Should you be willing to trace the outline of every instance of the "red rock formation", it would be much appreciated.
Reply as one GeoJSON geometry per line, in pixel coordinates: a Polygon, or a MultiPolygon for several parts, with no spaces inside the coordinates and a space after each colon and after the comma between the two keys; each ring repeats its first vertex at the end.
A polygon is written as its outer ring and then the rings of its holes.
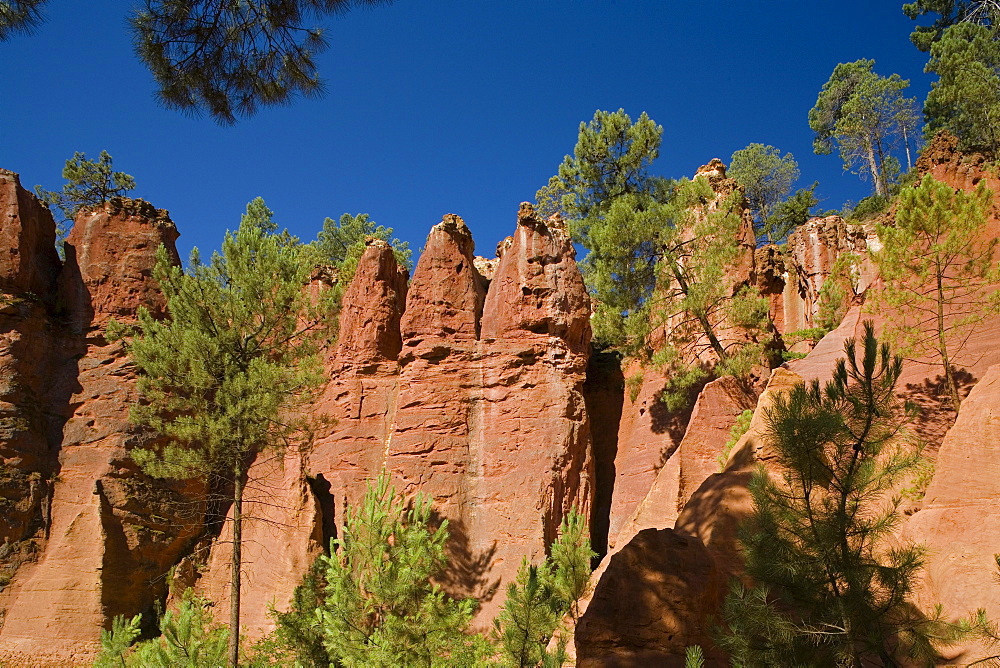
{"type": "MultiPolygon", "coordinates": [[[[152,481],[138,472],[127,456],[127,449],[148,441],[151,435],[128,424],[128,407],[136,401],[133,368],[120,343],[107,343],[100,332],[109,318],[133,319],[140,304],[157,310],[163,300],[148,283],[155,250],[163,242],[172,252],[176,231],[164,214],[141,202],[120,199],[99,211],[82,214],[67,246],[67,262],[59,278],[60,311],[48,316],[52,325],[69,325],[43,352],[42,359],[64,360],[50,377],[43,403],[51,414],[61,417],[50,428],[50,451],[58,477],[51,491],[51,513],[45,518],[44,547],[36,563],[24,564],[0,596],[0,605],[8,612],[0,634],[0,648],[15,662],[25,659],[83,660],[95,651],[100,630],[115,615],[151,611],[153,601],[165,588],[163,576],[189,546],[191,539],[203,529],[198,504],[189,502],[198,489],[152,481]]],[[[50,298],[55,302],[54,288],[50,286],[50,298]]]]}
{"type": "Polygon", "coordinates": [[[684,664],[683,648],[693,645],[710,646],[711,623],[703,611],[718,609],[728,584],[719,576],[704,545],[697,539],[667,530],[645,529],[637,534],[627,545],[610,557],[610,564],[596,585],[588,608],[576,629],[576,665],[580,668],[642,668],[650,666],[681,668],[684,664]]]}
{"type": "Polygon", "coordinates": [[[55,225],[49,209],[33,195],[21,187],[17,174],[0,168],[0,293],[20,295],[29,293],[39,296],[50,296],[61,264],[55,250],[55,225]]]}
{"type": "Polygon", "coordinates": [[[402,336],[410,347],[417,346],[427,337],[446,337],[454,341],[477,340],[479,333],[479,319],[482,313],[485,290],[482,279],[475,268],[473,240],[467,226],[459,216],[449,213],[431,230],[417,266],[407,299],[406,310],[401,321],[402,336]]]}
{"type": "Polygon", "coordinates": [[[560,229],[550,230],[535,214],[531,205],[525,201],[518,212],[517,229],[510,247],[502,255],[486,301],[482,324],[482,338],[489,340],[521,335],[526,332],[557,337],[565,341],[574,352],[585,353],[589,350],[590,338],[589,316],[590,306],[586,289],[574,261],[575,252],[566,233],[560,229]]]}
{"type": "MultiPolygon", "coordinates": [[[[258,638],[275,629],[274,620],[268,615],[270,608],[287,611],[294,590],[322,549],[323,531],[322,510],[309,484],[303,454],[290,447],[286,452],[266,452],[259,455],[249,471],[244,501],[241,595],[241,628],[248,637],[258,638]]],[[[229,610],[232,548],[232,517],[230,512],[220,535],[212,548],[202,575],[198,578],[195,589],[214,603],[216,611],[229,610]]]]}
{"type": "MultiPolygon", "coordinates": [[[[1000,617],[1000,586],[995,582],[996,566],[994,555],[1000,553],[1000,510],[996,504],[1000,494],[1000,478],[996,465],[1000,458],[1000,365],[993,365],[963,402],[957,421],[947,434],[937,456],[935,473],[924,498],[922,509],[910,517],[904,532],[906,536],[927,547],[927,560],[921,587],[917,590],[917,602],[927,613],[933,613],[934,605],[941,604],[947,617],[960,617],[984,607],[991,620],[1000,617]]],[[[996,650],[974,641],[946,650],[949,661],[964,663],[995,654],[996,650]]]]}
{"type": "Polygon", "coordinates": [[[678,516],[687,504],[693,492],[699,488],[709,476],[720,470],[719,458],[723,455],[723,447],[730,437],[730,432],[738,417],[744,410],[753,410],[757,403],[756,389],[727,376],[708,383],[700,393],[692,411],[684,436],[675,452],[660,470],[650,490],[614,540],[616,545],[625,545],[640,531],[647,528],[672,528],[678,516]]]}
{"type": "MultiPolygon", "coordinates": [[[[582,391],[589,350],[589,305],[568,238],[550,230],[524,206],[511,245],[499,261],[488,297],[474,263],[472,239],[463,221],[452,214],[432,229],[409,288],[388,247],[370,244],[345,295],[340,320],[340,343],[328,366],[332,377],[314,411],[337,420],[320,436],[302,467],[312,486],[324,543],[342,522],[347,506],[359,503],[366,482],[385,468],[403,494],[426,493],[433,498],[436,512],[449,519],[452,568],[443,584],[455,594],[482,597],[481,621],[487,624],[502,600],[501,584],[512,580],[523,556],[541,559],[564,514],[573,504],[588,512],[591,474],[589,427],[582,391]]],[[[291,515],[281,521],[299,528],[259,530],[258,559],[290,563],[286,546],[321,539],[298,520],[312,506],[296,492],[296,499],[287,499],[291,515]]],[[[245,589],[246,600],[284,602],[306,563],[301,560],[288,568],[296,577],[251,579],[245,589]]],[[[213,548],[209,574],[199,586],[214,599],[224,600],[225,547],[213,548]]],[[[267,629],[266,619],[247,621],[251,635],[267,629]]],[[[272,483],[292,489],[290,479],[272,483]]]]}
{"type": "Polygon", "coordinates": [[[351,282],[343,298],[340,320],[336,358],[342,365],[361,366],[373,363],[396,360],[402,347],[400,332],[400,323],[406,299],[408,275],[405,269],[400,269],[389,244],[379,238],[370,239],[359,263],[357,271],[364,279],[351,282]]]}
{"type": "Polygon", "coordinates": [[[81,211],[66,241],[68,262],[79,269],[79,276],[65,277],[60,287],[69,310],[85,320],[90,327],[102,327],[112,318],[128,320],[134,318],[139,306],[145,306],[155,314],[162,312],[164,300],[152,276],[158,248],[163,245],[172,264],[181,264],[174,244],[179,235],[166,210],[157,209],[144,200],[115,197],[105,206],[81,211]]]}
{"type": "Polygon", "coordinates": [[[592,576],[594,591],[591,600],[584,602],[582,616],[575,635],[575,651],[580,665],[592,668],[607,666],[683,665],[685,647],[698,643],[706,650],[710,665],[726,665],[721,655],[712,648],[711,631],[717,617],[730,578],[741,571],[736,538],[738,525],[753,509],[746,485],[753,467],[770,456],[766,449],[764,414],[775,398],[801,380],[784,369],[776,369],[761,396],[749,428],[734,447],[724,471],[710,475],[691,496],[672,529],[641,528],[606,558],[592,576]],[[638,578],[637,585],[624,584],[638,578]]]}

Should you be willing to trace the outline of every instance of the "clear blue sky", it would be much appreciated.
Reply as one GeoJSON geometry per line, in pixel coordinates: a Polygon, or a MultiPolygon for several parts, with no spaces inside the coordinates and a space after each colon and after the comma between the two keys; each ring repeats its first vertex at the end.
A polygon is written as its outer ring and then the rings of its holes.
{"type": "Polygon", "coordinates": [[[206,117],[192,118],[156,106],[150,75],[133,55],[124,20],[131,3],[119,0],[49,0],[46,23],[34,34],[0,42],[0,166],[20,173],[24,185],[58,189],[62,164],[77,150],[95,158],[103,148],[113,155],[116,167],[137,178],[136,194],[169,211],[181,230],[180,250],[217,248],[225,230],[236,226],[247,201],[260,195],[276,213],[276,221],[304,239],[314,238],[324,217],[365,211],[419,250],[430,227],[451,211],[464,217],[474,233],[479,254],[492,256],[496,242],[512,232],[518,203],[530,199],[574,146],[579,122],[591,119],[595,109],[624,109],[634,118],[644,111],[665,128],[661,157],[652,171],[671,178],[689,174],[715,156],[727,161],[734,150],[757,141],[794,153],[802,172],[801,186],[818,179],[824,209],[870,194],[870,184],[843,170],[838,156],[813,156],[806,115],[836,63],[872,57],[880,74],[900,73],[922,103],[931,79],[922,72],[925,58],[907,41],[913,23],[900,12],[901,0],[800,0],[685,2],[669,0],[398,0],[394,4],[324,20],[331,46],[318,60],[329,91],[324,97],[265,111],[232,127],[221,127],[206,117]]]}

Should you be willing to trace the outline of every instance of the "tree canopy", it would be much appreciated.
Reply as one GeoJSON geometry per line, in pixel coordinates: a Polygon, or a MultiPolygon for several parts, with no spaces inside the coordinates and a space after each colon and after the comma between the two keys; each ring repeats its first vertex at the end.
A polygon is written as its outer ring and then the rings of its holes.
{"type": "Polygon", "coordinates": [[[897,490],[919,461],[919,453],[904,436],[907,411],[894,394],[903,360],[877,341],[869,321],[859,348],[852,338],[845,343],[846,358],[837,361],[832,380],[822,389],[818,382],[797,385],[766,412],[768,442],[774,453],[772,475],[761,465],[749,483],[755,511],[741,531],[747,573],[758,586],[734,585],[724,607],[728,630],[722,641],[737,665],[896,666],[903,657],[925,661],[934,656],[933,638],[940,627],[922,616],[908,600],[923,560],[924,548],[900,541],[894,534],[901,520],[897,490]]]}
{"type": "Polygon", "coordinates": [[[135,179],[127,173],[113,171],[112,158],[106,151],[101,151],[97,161],[89,160],[84,153],[77,152],[66,162],[61,174],[66,181],[61,191],[46,191],[39,185],[34,186],[36,195],[50,207],[60,210],[63,217],[57,224],[58,237],[62,239],[68,231],[68,227],[79,211],[85,207],[103,204],[112,197],[125,195],[136,187],[135,179]]]}
{"type": "MultiPolygon", "coordinates": [[[[252,202],[238,230],[227,234],[220,251],[204,264],[195,249],[186,270],[172,265],[161,246],[154,274],[166,297],[168,317],[160,321],[141,308],[137,333],[126,345],[140,372],[137,385],[145,400],[131,407],[131,419],[167,437],[165,441],[131,450],[131,457],[152,477],[205,480],[209,490],[219,494],[229,489],[233,510],[233,543],[230,604],[230,664],[236,666],[239,634],[242,512],[242,497],[251,460],[264,448],[283,445],[301,425],[286,415],[287,408],[310,397],[310,390],[321,381],[316,351],[326,302],[315,305],[304,289],[312,266],[303,261],[304,247],[288,234],[274,234],[270,214],[262,200],[252,202]]],[[[129,333],[118,325],[111,333],[117,336],[129,333]]]]}
{"type": "Polygon", "coordinates": [[[926,175],[918,187],[902,189],[894,224],[877,226],[883,248],[873,255],[884,281],[883,289],[874,293],[874,303],[891,316],[889,332],[898,339],[904,352],[930,352],[939,360],[953,408],[958,411],[962,402],[956,380],[955,362],[969,336],[989,315],[1000,311],[1000,291],[994,287],[1000,279],[1000,269],[995,260],[998,240],[989,235],[987,225],[994,195],[982,181],[974,192],[957,190],[926,175]]]}
{"type": "Polygon", "coordinates": [[[924,108],[928,134],[944,129],[959,138],[959,147],[966,151],[981,151],[993,157],[1000,155],[1000,42],[997,38],[996,27],[964,23],[946,29],[939,40],[930,46],[931,56],[925,71],[936,73],[939,78],[932,83],[924,108]]]}
{"type": "Polygon", "coordinates": [[[961,23],[968,23],[984,25],[994,25],[1000,16],[1000,2],[996,0],[917,0],[903,5],[903,11],[910,19],[916,19],[929,14],[936,14],[937,18],[931,26],[916,26],[910,37],[915,46],[922,51],[929,51],[933,43],[937,41],[949,27],[961,23]]]}
{"type": "Polygon", "coordinates": [[[876,195],[885,196],[889,194],[889,185],[899,173],[900,166],[892,151],[902,143],[909,157],[909,142],[917,127],[918,119],[915,108],[915,99],[903,97],[902,92],[910,83],[895,74],[888,77],[881,77],[873,71],[875,61],[862,59],[849,63],[838,64],[820,91],[816,104],[808,113],[809,124],[815,135],[813,146],[816,154],[830,154],[836,145],[846,168],[853,168],[862,178],[871,177],[876,195]]]}
{"type": "Polygon", "coordinates": [[[778,243],[783,241],[794,228],[804,223],[809,217],[811,208],[817,204],[814,192],[817,184],[808,188],[800,189],[790,198],[789,194],[800,174],[797,163],[791,153],[786,153],[783,157],[776,147],[753,143],[732,154],[727,174],[738,182],[742,188],[752,215],[758,243],[778,243]]]}
{"type": "MultiPolygon", "coordinates": [[[[392,0],[144,0],[130,18],[134,47],[139,58],[149,69],[158,87],[157,96],[164,106],[195,114],[206,113],[221,124],[233,124],[238,118],[252,116],[262,106],[286,104],[297,95],[321,95],[324,87],[316,69],[315,56],[328,46],[323,29],[309,26],[309,21],[360,7],[386,4],[392,0]]],[[[18,32],[30,31],[42,22],[41,10],[46,0],[0,0],[0,41],[18,32]]]]}

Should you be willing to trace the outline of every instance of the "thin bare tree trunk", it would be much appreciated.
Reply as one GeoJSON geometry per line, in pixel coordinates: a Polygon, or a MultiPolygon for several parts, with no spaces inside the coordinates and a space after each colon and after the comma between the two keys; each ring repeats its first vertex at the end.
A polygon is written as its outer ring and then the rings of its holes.
{"type": "Polygon", "coordinates": [[[228,649],[230,668],[238,668],[239,660],[241,571],[242,559],[241,551],[242,525],[242,502],[243,490],[242,467],[236,466],[233,499],[233,543],[231,567],[230,620],[230,627],[228,649]]]}
{"type": "Polygon", "coordinates": [[[937,327],[939,350],[944,368],[947,387],[956,413],[959,412],[961,401],[948,354],[945,332],[944,310],[943,271],[939,266],[937,277],[937,327]]]}

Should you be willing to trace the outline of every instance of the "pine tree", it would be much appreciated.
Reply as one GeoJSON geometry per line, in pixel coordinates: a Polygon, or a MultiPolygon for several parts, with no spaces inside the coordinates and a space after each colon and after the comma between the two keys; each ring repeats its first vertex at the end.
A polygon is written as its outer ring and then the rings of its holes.
{"type": "Polygon", "coordinates": [[[941,363],[947,390],[956,413],[961,405],[954,363],[968,337],[989,315],[1000,312],[1000,291],[994,286],[1000,278],[1000,268],[995,260],[998,240],[988,235],[987,224],[992,205],[992,192],[981,182],[974,192],[957,191],[927,174],[917,188],[905,188],[900,194],[895,223],[877,227],[883,248],[874,255],[884,281],[884,288],[874,294],[874,303],[881,312],[891,314],[889,333],[899,339],[905,351],[931,351],[941,363]]]}
{"type": "Polygon", "coordinates": [[[941,39],[934,42],[930,49],[931,57],[925,69],[938,75],[938,80],[933,82],[924,106],[924,113],[928,121],[927,135],[944,129],[955,136],[962,151],[980,151],[994,158],[1000,156],[1000,43],[997,25],[986,26],[962,22],[945,30],[941,39]]]}
{"type": "Polygon", "coordinates": [[[59,210],[63,217],[57,224],[57,239],[64,239],[72,222],[79,211],[84,208],[104,204],[112,197],[125,195],[136,187],[134,178],[126,173],[113,171],[112,158],[106,151],[101,151],[98,161],[88,160],[83,152],[75,152],[72,158],[66,161],[61,177],[67,180],[60,191],[46,191],[36,184],[34,193],[49,206],[59,210]]]}
{"type": "Polygon", "coordinates": [[[140,633],[141,614],[127,621],[122,615],[114,618],[111,632],[102,630],[101,641],[102,648],[93,668],[217,668],[225,663],[227,654],[227,632],[224,628],[215,624],[207,600],[195,594],[192,589],[186,589],[176,611],[168,610],[160,621],[160,636],[132,645],[140,633]]]}
{"type": "Polygon", "coordinates": [[[778,398],[766,415],[770,443],[780,475],[771,475],[761,466],[750,481],[755,513],[741,530],[747,573],[758,585],[750,590],[737,583],[727,599],[724,612],[728,630],[721,641],[738,665],[897,666],[906,658],[927,660],[934,655],[933,639],[937,621],[924,619],[907,600],[924,557],[923,548],[897,541],[892,535],[900,524],[899,498],[893,496],[899,482],[912,472],[920,460],[918,452],[908,444],[903,428],[907,412],[894,395],[903,360],[877,341],[872,324],[868,321],[859,354],[853,338],[845,344],[846,359],[838,360],[832,380],[822,389],[818,382],[797,385],[787,396],[778,398]]]}
{"type": "Polygon", "coordinates": [[[884,78],[873,72],[875,61],[862,59],[851,63],[838,64],[820,91],[816,104],[808,113],[809,126],[815,132],[814,152],[818,154],[830,154],[836,144],[846,169],[854,167],[859,175],[872,178],[875,194],[884,197],[889,196],[889,186],[899,173],[899,163],[891,153],[902,142],[910,163],[910,142],[919,124],[914,99],[902,97],[902,92],[910,83],[895,74],[884,78]]]}
{"type": "Polygon", "coordinates": [[[398,666],[427,667],[472,665],[488,653],[484,640],[466,633],[478,603],[473,599],[453,600],[434,581],[446,568],[447,520],[435,529],[431,525],[431,502],[426,496],[418,495],[408,509],[389,483],[388,475],[383,474],[367,488],[362,507],[347,511],[342,537],[331,542],[331,555],[319,557],[326,583],[323,603],[317,612],[327,652],[334,662],[347,667],[359,666],[393,668],[398,666]]]}
{"type": "Polygon", "coordinates": [[[503,665],[515,668],[562,666],[566,658],[567,633],[560,633],[553,652],[548,649],[549,642],[557,632],[564,617],[569,617],[569,622],[574,628],[579,619],[579,601],[588,593],[591,573],[590,563],[595,554],[590,548],[589,531],[584,518],[573,507],[561,523],[559,537],[551,546],[549,555],[540,565],[532,565],[525,559],[522,563],[515,581],[508,586],[507,598],[503,608],[494,622],[494,634],[500,645],[503,665]]]}
{"type": "MultiPolygon", "coordinates": [[[[310,390],[321,382],[316,346],[326,305],[322,300],[316,306],[304,289],[311,269],[303,260],[303,247],[292,236],[269,234],[269,219],[249,210],[238,230],[227,234],[219,252],[206,265],[194,250],[187,270],[170,265],[165,249],[160,249],[154,274],[166,297],[168,318],[158,321],[148,312],[140,309],[138,331],[126,345],[140,373],[137,385],[145,400],[132,407],[131,419],[168,437],[164,443],[132,450],[131,455],[145,472],[156,477],[205,480],[209,490],[220,493],[228,489],[233,513],[233,541],[231,574],[229,660],[234,667],[238,660],[243,492],[247,484],[248,466],[262,449],[284,444],[302,424],[288,417],[289,407],[310,397],[310,390]]],[[[127,334],[120,326],[109,328],[111,337],[127,334]]]]}
{"type": "Polygon", "coordinates": [[[659,348],[655,361],[673,381],[660,396],[671,408],[687,402],[690,387],[706,376],[705,359],[716,359],[715,374],[745,375],[758,362],[771,337],[766,303],[747,290],[734,290],[726,274],[741,255],[742,194],[735,192],[721,200],[706,178],[672,181],[649,174],[649,166],[658,157],[663,130],[644,114],[634,123],[623,110],[612,112],[597,111],[591,123],[582,123],[573,156],[567,155],[557,173],[535,198],[551,210],[557,197],[575,240],[589,251],[580,266],[595,304],[592,322],[596,341],[629,356],[647,359],[659,348]],[[731,341],[724,341],[723,330],[732,324],[745,331],[731,341]],[[654,331],[666,333],[666,345],[651,339],[654,331]]]}
{"type": "Polygon", "coordinates": [[[312,244],[318,255],[318,262],[332,265],[337,271],[340,283],[348,284],[356,271],[358,261],[365,250],[367,238],[372,237],[384,240],[391,245],[398,264],[410,270],[412,263],[412,253],[408,243],[391,237],[394,229],[377,224],[366,214],[351,215],[346,213],[337,220],[326,218],[316,240],[312,244]]]}
{"type": "MultiPolygon", "coordinates": [[[[812,194],[812,189],[798,190],[793,204],[786,204],[791,188],[798,179],[800,174],[797,163],[791,153],[786,153],[783,157],[776,147],[753,143],[733,153],[727,172],[728,176],[735,179],[743,189],[749,209],[754,219],[758,242],[777,243],[783,241],[795,226],[804,222],[806,218],[792,222],[794,213],[809,197],[803,193],[812,194]]],[[[815,205],[814,201],[808,204],[806,210],[815,205]]]]}

